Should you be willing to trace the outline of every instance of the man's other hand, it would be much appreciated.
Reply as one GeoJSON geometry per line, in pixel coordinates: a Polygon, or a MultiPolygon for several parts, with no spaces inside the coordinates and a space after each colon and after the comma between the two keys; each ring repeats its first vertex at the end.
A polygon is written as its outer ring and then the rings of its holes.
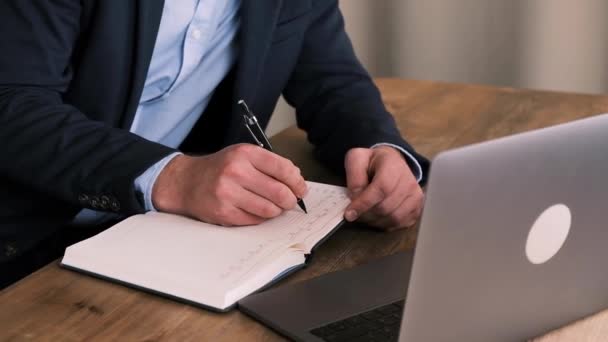
{"type": "Polygon", "coordinates": [[[348,192],[352,201],[345,211],[345,218],[349,221],[359,220],[372,226],[385,230],[392,230],[410,227],[416,223],[422,211],[424,195],[402,154],[397,150],[387,145],[374,148],[354,148],[349,151],[345,159],[348,192]]]}
{"type": "Polygon", "coordinates": [[[198,157],[180,155],[173,159],[161,173],[157,179],[152,192],[152,203],[158,211],[184,215],[209,223],[227,226],[254,225],[279,215],[284,211],[294,208],[296,204],[296,196],[303,197],[307,191],[306,184],[299,170],[291,161],[257,146],[249,144],[232,145],[214,154],[198,157]]]}

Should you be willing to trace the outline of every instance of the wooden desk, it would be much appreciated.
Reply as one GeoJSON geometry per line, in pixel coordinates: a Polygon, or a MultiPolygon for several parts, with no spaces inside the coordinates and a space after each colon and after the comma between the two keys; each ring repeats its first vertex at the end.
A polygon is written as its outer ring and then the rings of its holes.
{"type": "MultiPolygon", "coordinates": [[[[0,340],[36,340],[61,341],[98,339],[151,341],[160,340],[210,340],[215,341],[260,340],[269,341],[282,340],[280,336],[237,311],[226,314],[216,314],[65,270],[54,262],[0,293],[0,340]]],[[[402,132],[419,151],[430,157],[443,150],[502,136],[564,122],[608,111],[608,96],[595,96],[416,81],[381,79],[378,83],[388,108],[394,115],[402,132]]],[[[416,230],[383,233],[348,225],[317,250],[311,266],[299,272],[282,283],[293,283],[329,272],[354,266],[379,257],[412,248],[416,235],[416,230]]],[[[281,154],[287,156],[300,166],[308,179],[335,182],[340,180],[328,176],[326,171],[311,158],[311,148],[300,131],[291,128],[274,137],[273,144],[281,154]]],[[[543,337],[541,341],[599,340],[608,335],[608,310],[576,324],[543,337]]]]}

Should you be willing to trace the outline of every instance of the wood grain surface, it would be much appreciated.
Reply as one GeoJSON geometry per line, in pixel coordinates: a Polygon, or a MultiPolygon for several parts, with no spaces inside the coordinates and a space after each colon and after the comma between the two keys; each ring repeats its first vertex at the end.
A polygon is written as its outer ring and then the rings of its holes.
{"type": "MultiPolygon", "coordinates": [[[[165,340],[186,341],[279,341],[282,337],[237,311],[224,314],[214,313],[62,269],[54,262],[1,292],[0,297],[0,340],[22,341],[29,340],[43,341],[122,340],[153,341],[165,340]]],[[[483,86],[394,79],[381,79],[376,81],[389,111],[393,114],[403,135],[422,153],[431,157],[444,150],[507,135],[565,122],[608,111],[608,96],[599,96],[514,89],[483,86]]],[[[416,229],[386,233],[355,225],[347,225],[321,246],[316,252],[309,267],[297,273],[276,286],[301,281],[329,272],[347,268],[387,255],[412,248],[416,237],[416,229]]],[[[273,138],[273,145],[279,153],[292,159],[302,170],[307,179],[340,184],[344,181],[331,174],[312,158],[312,148],[306,141],[304,133],[291,127],[273,138]]],[[[608,335],[608,310],[542,337],[538,341],[604,341],[608,335]]]]}

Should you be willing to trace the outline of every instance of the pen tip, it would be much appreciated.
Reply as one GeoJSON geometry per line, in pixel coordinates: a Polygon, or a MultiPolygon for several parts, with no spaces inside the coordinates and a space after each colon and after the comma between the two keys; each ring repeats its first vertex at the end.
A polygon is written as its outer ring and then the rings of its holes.
{"type": "Polygon", "coordinates": [[[300,208],[307,214],[307,209],[302,199],[298,199],[297,203],[300,208]]]}

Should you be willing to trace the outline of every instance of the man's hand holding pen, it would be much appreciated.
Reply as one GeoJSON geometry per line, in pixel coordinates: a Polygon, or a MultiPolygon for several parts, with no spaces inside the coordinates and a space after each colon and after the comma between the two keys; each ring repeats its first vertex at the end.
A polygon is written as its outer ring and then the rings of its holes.
{"type": "MultiPolygon", "coordinates": [[[[280,215],[283,211],[292,209],[297,205],[306,213],[306,208],[302,198],[307,193],[306,184],[298,168],[290,161],[272,152],[272,147],[256,117],[241,99],[238,103],[242,110],[244,124],[257,145],[245,144],[230,146],[216,153],[201,157],[177,156],[165,167],[157,179],[152,192],[152,202],[157,210],[191,217],[205,222],[227,226],[252,225],[280,215]]],[[[373,148],[353,148],[346,154],[345,165],[347,184],[352,203],[346,208],[345,219],[349,221],[359,220],[381,229],[390,230],[412,226],[420,216],[423,202],[423,192],[400,152],[391,147],[382,146],[373,148]]]]}
{"type": "MultiPolygon", "coordinates": [[[[239,100],[238,105],[240,106],[243,113],[243,122],[246,128],[257,145],[273,153],[273,149],[264,131],[259,124],[257,119],[253,112],[248,107],[244,100],[239,100]]],[[[307,210],[305,204],[301,197],[297,197],[297,202],[298,206],[307,214],[307,210]]]]}
{"type": "Polygon", "coordinates": [[[297,199],[305,196],[307,188],[299,169],[289,160],[255,145],[249,144],[238,144],[209,155],[197,157],[182,155],[175,157],[163,170],[157,179],[152,192],[152,201],[158,211],[173,213],[191,217],[205,222],[227,226],[251,225],[260,223],[270,218],[280,215],[283,211],[295,208],[297,204],[297,199]]]}

